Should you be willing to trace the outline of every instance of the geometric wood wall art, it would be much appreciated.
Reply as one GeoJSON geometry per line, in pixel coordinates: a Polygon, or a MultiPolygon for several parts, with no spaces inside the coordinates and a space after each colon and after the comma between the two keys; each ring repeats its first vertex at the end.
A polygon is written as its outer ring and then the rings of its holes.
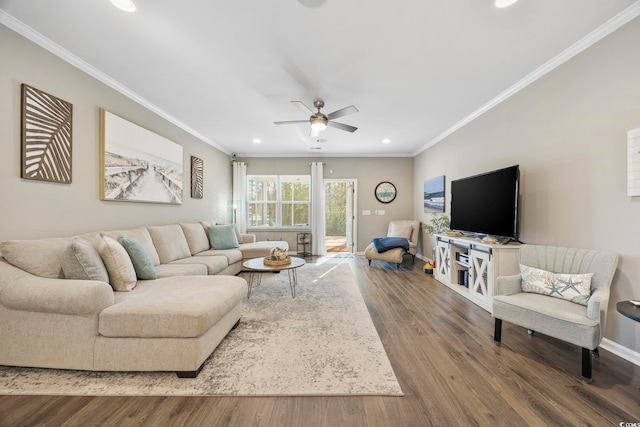
{"type": "Polygon", "coordinates": [[[71,184],[72,174],[72,104],[22,83],[21,142],[21,178],[28,179],[71,184]]]}
{"type": "Polygon", "coordinates": [[[203,198],[203,160],[195,156],[191,156],[191,197],[201,199],[203,198]]]}

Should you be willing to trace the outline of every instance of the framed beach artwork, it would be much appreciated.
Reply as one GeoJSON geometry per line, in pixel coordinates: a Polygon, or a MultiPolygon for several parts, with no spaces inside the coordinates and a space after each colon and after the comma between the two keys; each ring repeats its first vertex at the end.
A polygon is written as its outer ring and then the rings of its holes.
{"type": "Polygon", "coordinates": [[[445,212],[445,175],[424,181],[424,213],[435,212],[445,212]]]}
{"type": "Polygon", "coordinates": [[[181,204],[183,196],[183,150],[182,146],[101,108],[100,113],[100,184],[101,200],[177,204],[181,204]]]}

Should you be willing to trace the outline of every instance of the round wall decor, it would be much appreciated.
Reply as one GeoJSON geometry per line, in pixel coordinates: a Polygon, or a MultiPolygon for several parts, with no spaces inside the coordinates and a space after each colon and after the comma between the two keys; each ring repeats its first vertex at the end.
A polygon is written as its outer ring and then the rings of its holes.
{"type": "Polygon", "coordinates": [[[395,186],[390,182],[385,181],[378,184],[375,189],[375,195],[376,199],[382,203],[389,203],[393,201],[397,195],[397,191],[395,186]]]}

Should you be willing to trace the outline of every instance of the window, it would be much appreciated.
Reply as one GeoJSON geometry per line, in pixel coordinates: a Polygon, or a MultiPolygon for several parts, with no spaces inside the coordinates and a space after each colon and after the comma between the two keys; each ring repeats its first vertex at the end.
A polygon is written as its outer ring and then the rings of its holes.
{"type": "Polygon", "coordinates": [[[308,227],[310,215],[310,175],[248,175],[247,179],[248,227],[308,227]]]}

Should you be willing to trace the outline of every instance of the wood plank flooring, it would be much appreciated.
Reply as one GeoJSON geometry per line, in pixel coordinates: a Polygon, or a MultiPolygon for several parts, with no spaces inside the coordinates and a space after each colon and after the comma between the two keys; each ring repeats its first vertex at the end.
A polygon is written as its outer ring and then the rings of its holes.
{"type": "Polygon", "coordinates": [[[394,265],[375,262],[370,268],[363,257],[357,256],[350,259],[336,258],[327,262],[348,262],[351,266],[368,308],[405,395],[401,397],[364,396],[342,397],[75,397],[53,396],[0,396],[0,426],[332,426],[601,426],[640,423],[640,368],[604,350],[594,360],[593,372],[594,382],[590,385],[580,382],[580,349],[542,335],[529,336],[524,329],[504,323],[501,347],[492,343],[493,319],[491,315],[423,273],[421,260],[413,264],[408,257],[397,272],[394,265]]]}

